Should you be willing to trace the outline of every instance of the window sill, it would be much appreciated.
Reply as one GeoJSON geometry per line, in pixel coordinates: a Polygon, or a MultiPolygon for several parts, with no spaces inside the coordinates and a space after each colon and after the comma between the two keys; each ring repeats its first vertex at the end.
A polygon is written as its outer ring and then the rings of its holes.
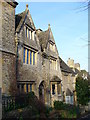
{"type": "Polygon", "coordinates": [[[30,41],[28,40],[32,41],[30,40],[34,41],[34,40],[27,37],[26,36],[26,40],[30,41]]]}
{"type": "Polygon", "coordinates": [[[37,67],[36,63],[35,65],[23,63],[23,65],[32,66],[33,66],[37,67]]]}

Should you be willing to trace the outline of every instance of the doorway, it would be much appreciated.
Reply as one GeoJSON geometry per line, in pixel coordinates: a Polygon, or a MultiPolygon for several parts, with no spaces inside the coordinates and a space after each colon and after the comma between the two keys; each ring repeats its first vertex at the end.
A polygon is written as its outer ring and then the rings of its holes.
{"type": "Polygon", "coordinates": [[[45,94],[44,83],[44,81],[42,81],[39,86],[39,99],[44,102],[45,102],[45,96],[44,98],[45,94]]]}

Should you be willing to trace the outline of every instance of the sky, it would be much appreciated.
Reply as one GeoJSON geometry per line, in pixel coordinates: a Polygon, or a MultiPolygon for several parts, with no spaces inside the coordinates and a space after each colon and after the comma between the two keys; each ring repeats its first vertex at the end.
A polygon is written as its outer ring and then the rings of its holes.
{"type": "MultiPolygon", "coordinates": [[[[86,69],[88,72],[88,11],[86,10],[84,10],[83,6],[85,6],[85,3],[79,2],[19,2],[18,6],[16,8],[16,14],[17,14],[25,10],[27,4],[29,5],[29,9],[33,20],[36,28],[40,28],[43,30],[47,30],[48,28],[48,24],[50,24],[56,44],[59,54],[60,57],[67,63],[68,58],[74,59],[75,63],[80,63],[81,70],[82,69],[86,69]]],[[[18,0],[17,1],[18,3],[18,0]]]]}

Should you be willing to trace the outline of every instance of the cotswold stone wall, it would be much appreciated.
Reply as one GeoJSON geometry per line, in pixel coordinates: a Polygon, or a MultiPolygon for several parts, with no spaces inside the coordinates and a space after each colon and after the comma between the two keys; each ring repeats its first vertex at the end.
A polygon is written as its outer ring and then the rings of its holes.
{"type": "Polygon", "coordinates": [[[39,85],[42,80],[42,71],[41,67],[42,61],[40,50],[40,47],[38,39],[36,35],[35,34],[35,39],[34,41],[27,38],[26,39],[25,32],[24,26],[23,26],[20,32],[20,33],[17,34],[18,44],[19,42],[18,49],[18,64],[17,62],[18,70],[18,75],[17,79],[18,83],[24,83],[22,82],[26,83],[31,82],[35,83],[34,86],[34,91],[37,96],[39,96],[39,85]],[[35,49],[31,47],[31,43],[35,45],[36,45],[37,49],[36,51],[37,55],[37,63],[38,64],[34,65],[23,63],[23,51],[24,47],[30,50],[31,49],[35,49]]]}
{"type": "Polygon", "coordinates": [[[3,51],[5,51],[15,53],[15,9],[12,7],[14,6],[12,6],[6,2],[2,2],[2,47],[3,51]]]}
{"type": "Polygon", "coordinates": [[[12,80],[16,80],[16,67],[15,69],[16,64],[15,61],[16,63],[15,47],[15,11],[14,7],[9,4],[6,2],[2,2],[2,49],[1,47],[2,53],[2,93],[9,94],[9,90],[10,84],[12,80]]]}
{"type": "Polygon", "coordinates": [[[12,81],[16,81],[16,60],[15,62],[16,57],[15,59],[16,55],[15,57],[14,55],[3,52],[2,55],[2,81],[3,79],[2,84],[2,93],[9,94],[10,88],[11,83],[14,88],[14,86],[15,82],[12,81]]]}

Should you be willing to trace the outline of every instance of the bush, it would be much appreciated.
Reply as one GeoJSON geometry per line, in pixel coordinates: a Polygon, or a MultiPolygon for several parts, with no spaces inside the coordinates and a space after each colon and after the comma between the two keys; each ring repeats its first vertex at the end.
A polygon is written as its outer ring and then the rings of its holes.
{"type": "Polygon", "coordinates": [[[77,77],[76,82],[76,86],[75,87],[77,95],[77,100],[78,104],[85,105],[87,105],[90,100],[90,96],[89,98],[90,92],[90,86],[89,88],[90,85],[89,80],[85,79],[84,79],[81,77],[77,77]]]}
{"type": "Polygon", "coordinates": [[[55,101],[54,104],[54,109],[63,111],[61,115],[66,117],[66,115],[68,119],[68,117],[71,118],[77,116],[79,113],[79,107],[77,106],[72,105],[64,103],[60,101],[55,101]],[[67,113],[69,114],[66,114],[67,113]]]}
{"type": "Polygon", "coordinates": [[[54,107],[57,111],[58,110],[64,109],[65,106],[63,102],[59,101],[54,101],[54,107]]]}

